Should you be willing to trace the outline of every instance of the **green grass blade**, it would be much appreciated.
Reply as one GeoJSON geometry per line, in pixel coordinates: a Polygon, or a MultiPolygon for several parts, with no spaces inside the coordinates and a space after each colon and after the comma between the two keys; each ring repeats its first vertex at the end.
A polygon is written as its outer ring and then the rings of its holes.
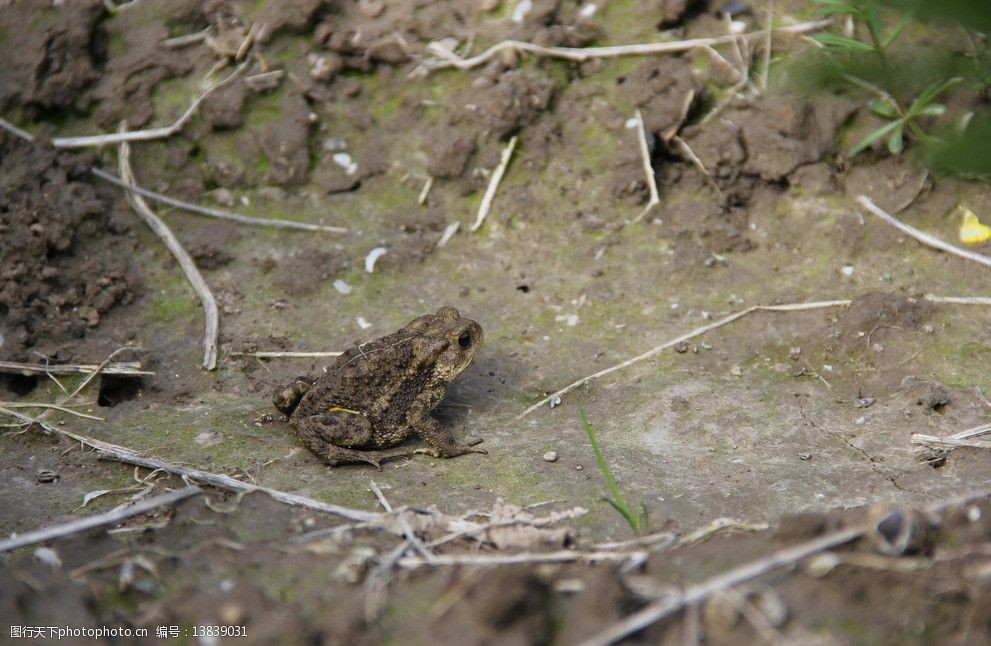
{"type": "Polygon", "coordinates": [[[882,48],[887,49],[902,32],[913,20],[913,16],[910,14],[902,17],[892,30],[887,36],[882,43],[882,48]]]}
{"type": "Polygon", "coordinates": [[[625,508],[625,503],[620,492],[609,467],[600,448],[592,426],[584,410],[580,408],[580,413],[584,426],[587,435],[591,445],[599,468],[606,480],[611,495],[616,502],[625,508]]]}
{"type": "Polygon", "coordinates": [[[640,533],[640,526],[637,518],[632,515],[632,514],[625,506],[610,498],[603,496],[601,499],[609,504],[622,516],[634,531],[636,533],[640,533]]]}
{"type": "Polygon", "coordinates": [[[964,81],[962,77],[954,77],[939,83],[934,83],[924,90],[915,100],[907,112],[909,117],[917,116],[940,95],[964,81]]]}
{"type": "Polygon", "coordinates": [[[813,35],[813,39],[828,48],[835,50],[847,50],[873,52],[874,48],[869,44],[856,39],[828,32],[813,35]]]}

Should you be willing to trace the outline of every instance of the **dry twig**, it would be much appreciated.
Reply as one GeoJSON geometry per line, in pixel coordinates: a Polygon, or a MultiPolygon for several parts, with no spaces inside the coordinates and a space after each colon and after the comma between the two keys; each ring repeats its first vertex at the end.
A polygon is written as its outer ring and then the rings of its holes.
{"type": "Polygon", "coordinates": [[[229,356],[242,356],[253,357],[261,359],[288,358],[330,358],[342,356],[343,352],[326,351],[304,352],[263,351],[256,352],[231,352],[229,356]]]}
{"type": "Polygon", "coordinates": [[[767,8],[766,38],[764,43],[763,60],[763,70],[760,79],[760,84],[759,89],[763,92],[767,92],[769,78],[772,47],[773,23],[773,2],[769,1],[767,8]]]}
{"type": "Polygon", "coordinates": [[[131,517],[149,512],[164,506],[170,505],[200,493],[201,489],[193,485],[182,489],[165,494],[128,506],[115,509],[107,512],[78,519],[59,525],[21,535],[16,535],[0,542],[0,552],[3,552],[69,535],[101,526],[115,524],[131,517]]]}
{"type": "Polygon", "coordinates": [[[418,197],[417,202],[421,206],[426,204],[428,197],[433,185],[434,179],[432,176],[428,176],[418,197]]]}
{"type": "MultiPolygon", "coordinates": [[[[765,557],[734,567],[698,584],[688,586],[678,593],[652,603],[599,633],[582,642],[579,646],[607,646],[648,627],[688,606],[701,604],[714,593],[726,590],[782,567],[793,565],[812,555],[846,544],[862,536],[867,529],[863,525],[832,532],[808,541],[775,552],[765,557]]],[[[929,513],[935,514],[988,497],[991,491],[983,491],[945,500],[927,508],[929,513]]]]}
{"type": "Polygon", "coordinates": [[[953,297],[941,296],[930,294],[926,294],[925,299],[931,302],[939,304],[953,304],[976,305],[986,306],[991,305],[991,297],[953,297]]]}
{"type": "Polygon", "coordinates": [[[228,220],[249,225],[279,228],[291,228],[312,231],[319,231],[333,233],[347,233],[348,229],[342,227],[307,223],[289,220],[282,220],[249,216],[221,209],[199,205],[174,198],[146,189],[135,184],[130,184],[115,176],[95,167],[89,170],[99,178],[126,190],[155,201],[180,209],[205,216],[228,220]]]}
{"type": "Polygon", "coordinates": [[[162,47],[170,49],[180,48],[192,44],[203,42],[209,35],[211,29],[207,28],[200,31],[163,40],[159,43],[162,47]]]}
{"type": "MultiPolygon", "coordinates": [[[[216,368],[219,327],[219,314],[214,296],[196,266],[193,260],[170,229],[150,208],[141,196],[132,192],[129,197],[135,209],[148,226],[165,244],[176,259],[202,302],[205,316],[204,350],[203,369],[212,370],[216,368]]],[[[119,170],[122,180],[131,187],[136,184],[130,161],[130,147],[126,140],[120,142],[119,153],[119,170]]]]}
{"type": "Polygon", "coordinates": [[[80,412],[62,405],[40,402],[0,402],[0,406],[6,409],[25,408],[39,408],[51,410],[55,410],[81,418],[99,421],[104,421],[104,418],[80,412]]]}
{"type": "Polygon", "coordinates": [[[156,128],[97,135],[53,138],[51,142],[55,148],[71,148],[108,145],[136,141],[145,141],[166,138],[180,131],[192,117],[210,94],[234,81],[246,68],[248,62],[240,65],[234,72],[224,79],[212,85],[193,101],[187,110],[172,125],[156,128]]]}
{"type": "Polygon", "coordinates": [[[514,135],[502,152],[500,161],[493,173],[479,208],[476,220],[470,229],[473,232],[477,231],[482,225],[488,214],[497,189],[508,166],[511,157],[517,143],[518,137],[514,135]]]}
{"type": "Polygon", "coordinates": [[[675,135],[671,137],[671,141],[679,151],[700,173],[706,182],[717,194],[721,201],[725,201],[725,197],[722,191],[702,161],[691,148],[680,136],[675,135]]]}
{"type": "Polygon", "coordinates": [[[761,531],[768,529],[768,524],[761,522],[756,523],[736,520],[731,518],[720,517],[714,520],[707,525],[679,538],[674,544],[675,547],[679,547],[689,545],[706,540],[716,534],[726,531],[746,532],[761,531]]]}
{"type": "Polygon", "coordinates": [[[593,380],[650,358],[679,343],[699,336],[737,320],[749,314],[759,311],[799,311],[824,308],[846,306],[852,302],[848,299],[838,300],[763,306],[759,305],[750,307],[725,317],[719,320],[672,339],[646,352],[618,364],[582,378],[546,397],[528,408],[519,415],[517,419],[521,418],[554,399],[558,399],[565,394],[593,380]]]}
{"type": "Polygon", "coordinates": [[[646,135],[646,129],[640,109],[636,110],[636,116],[638,131],[638,145],[645,175],[649,191],[649,201],[645,207],[634,219],[631,223],[639,222],[644,216],[660,203],[659,195],[653,167],[652,167],[649,147],[646,135]]]}
{"type": "MultiPolygon", "coordinates": [[[[114,351],[100,364],[95,367],[80,383],[73,392],[68,394],[57,402],[57,406],[63,406],[73,399],[107,367],[112,364],[113,358],[125,350],[133,350],[135,346],[124,346],[114,351]]],[[[9,408],[0,407],[0,412],[11,416],[21,421],[26,430],[36,423],[49,433],[57,432],[55,428],[44,422],[43,418],[51,412],[51,407],[33,417],[21,414],[9,408]]]]}
{"type": "Polygon", "coordinates": [[[986,423],[954,434],[947,437],[941,437],[918,433],[912,435],[911,440],[912,444],[921,445],[941,449],[950,449],[960,447],[985,448],[991,448],[991,441],[973,439],[991,433],[991,424],[986,423]]]}
{"type": "MultiPolygon", "coordinates": [[[[38,374],[59,375],[82,374],[92,373],[99,366],[90,364],[46,364],[46,365],[5,361],[0,361],[0,372],[9,372],[23,374],[38,374]]],[[[139,362],[119,362],[106,365],[101,372],[106,375],[139,376],[154,375],[155,373],[151,371],[142,370],[139,362]]]]}
{"type": "Polygon", "coordinates": [[[322,502],[302,496],[240,481],[228,476],[172,463],[156,458],[145,456],[131,449],[74,433],[66,430],[52,428],[54,432],[96,450],[102,457],[137,466],[153,469],[157,469],[192,480],[234,492],[262,492],[283,503],[304,508],[336,515],[350,520],[362,522],[376,521],[381,518],[381,514],[348,508],[322,502]]]}
{"type": "MultiPolygon", "coordinates": [[[[561,47],[548,47],[522,41],[506,40],[496,44],[475,57],[463,58],[437,41],[428,44],[427,50],[439,58],[425,60],[421,66],[428,71],[452,67],[465,70],[479,66],[507,52],[520,52],[578,62],[596,58],[611,58],[629,56],[680,53],[699,47],[720,45],[766,37],[766,30],[762,30],[742,35],[731,35],[656,43],[581,48],[561,47]]],[[[815,31],[830,25],[831,20],[818,20],[777,28],[775,32],[800,34],[815,31]]]]}
{"type": "Polygon", "coordinates": [[[20,138],[30,142],[34,142],[35,138],[32,134],[18,127],[4,119],[0,118],[0,127],[7,130],[20,138]]]}
{"type": "Polygon", "coordinates": [[[559,550],[551,552],[524,552],[512,554],[436,554],[432,562],[419,557],[403,557],[398,560],[398,566],[406,568],[414,568],[425,565],[468,565],[483,566],[546,563],[579,562],[583,563],[620,562],[647,558],[648,554],[642,551],[620,552],[610,550],[600,551],[559,550]]]}
{"type": "Polygon", "coordinates": [[[861,194],[857,199],[858,203],[869,212],[925,245],[938,249],[957,256],[991,268],[991,257],[957,247],[908,225],[902,222],[876,205],[870,198],[861,194]]]}

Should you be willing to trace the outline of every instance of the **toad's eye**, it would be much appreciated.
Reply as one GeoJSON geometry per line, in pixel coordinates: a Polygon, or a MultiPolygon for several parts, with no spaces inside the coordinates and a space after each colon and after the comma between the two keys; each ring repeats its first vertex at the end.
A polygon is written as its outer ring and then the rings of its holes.
{"type": "Polygon", "coordinates": [[[470,332],[466,331],[458,337],[458,342],[461,348],[467,349],[471,344],[472,340],[470,332]]]}

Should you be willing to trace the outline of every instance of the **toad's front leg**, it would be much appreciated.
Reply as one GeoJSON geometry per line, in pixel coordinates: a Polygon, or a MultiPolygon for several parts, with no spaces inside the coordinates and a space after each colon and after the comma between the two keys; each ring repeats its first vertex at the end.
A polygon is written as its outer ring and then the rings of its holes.
{"type": "Polygon", "coordinates": [[[459,443],[455,438],[451,429],[445,427],[432,417],[428,415],[419,420],[415,427],[416,432],[430,445],[430,449],[417,449],[416,452],[438,457],[450,458],[470,453],[488,454],[486,450],[472,447],[482,441],[481,439],[474,440],[467,443],[459,443]]]}

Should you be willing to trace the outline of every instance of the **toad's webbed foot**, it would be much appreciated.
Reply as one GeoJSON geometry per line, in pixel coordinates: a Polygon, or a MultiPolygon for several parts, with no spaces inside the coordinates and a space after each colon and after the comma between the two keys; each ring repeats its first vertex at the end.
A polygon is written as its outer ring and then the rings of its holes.
{"type": "Polygon", "coordinates": [[[463,444],[455,443],[438,447],[417,448],[414,452],[418,454],[422,454],[437,458],[451,458],[470,453],[488,454],[487,450],[473,447],[483,441],[480,439],[474,438],[463,444]]]}

